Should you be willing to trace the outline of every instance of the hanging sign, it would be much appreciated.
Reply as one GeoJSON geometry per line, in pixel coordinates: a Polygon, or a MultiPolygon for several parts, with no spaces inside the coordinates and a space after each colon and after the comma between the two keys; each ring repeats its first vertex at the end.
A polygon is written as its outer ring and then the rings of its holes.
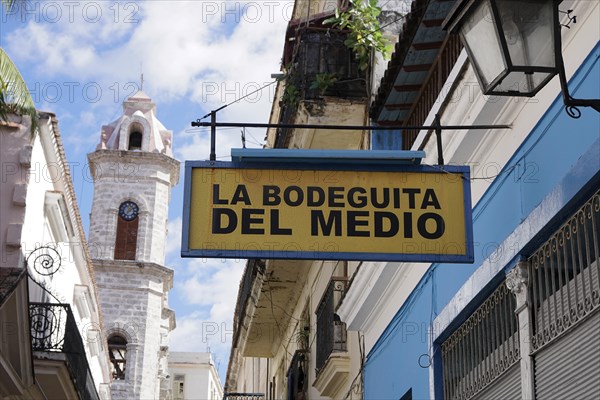
{"type": "Polygon", "coordinates": [[[469,168],[461,166],[436,167],[415,165],[318,164],[301,164],[188,161],[186,164],[182,256],[190,257],[399,261],[473,263],[473,249],[469,168]]]}

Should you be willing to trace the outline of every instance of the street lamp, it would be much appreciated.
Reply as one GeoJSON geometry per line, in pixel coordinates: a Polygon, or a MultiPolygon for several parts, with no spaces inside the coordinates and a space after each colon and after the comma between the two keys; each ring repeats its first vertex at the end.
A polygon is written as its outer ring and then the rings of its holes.
{"type": "Polygon", "coordinates": [[[558,4],[563,0],[459,0],[444,22],[444,28],[452,32],[458,32],[472,64],[483,93],[487,95],[532,97],[548,83],[555,75],[559,75],[564,101],[569,115],[575,118],[581,116],[577,106],[590,106],[600,112],[600,99],[590,100],[574,99],[569,94],[563,62],[558,4]]]}

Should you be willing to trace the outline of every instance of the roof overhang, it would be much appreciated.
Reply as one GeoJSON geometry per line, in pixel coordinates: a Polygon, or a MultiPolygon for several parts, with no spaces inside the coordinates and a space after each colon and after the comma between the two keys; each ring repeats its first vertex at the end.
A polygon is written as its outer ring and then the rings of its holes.
{"type": "Polygon", "coordinates": [[[406,122],[422,92],[437,58],[449,37],[449,33],[442,28],[442,24],[455,5],[456,0],[415,0],[412,4],[411,12],[406,15],[404,26],[387,69],[381,81],[378,92],[371,106],[370,114],[375,123],[382,125],[391,123],[406,122]]]}

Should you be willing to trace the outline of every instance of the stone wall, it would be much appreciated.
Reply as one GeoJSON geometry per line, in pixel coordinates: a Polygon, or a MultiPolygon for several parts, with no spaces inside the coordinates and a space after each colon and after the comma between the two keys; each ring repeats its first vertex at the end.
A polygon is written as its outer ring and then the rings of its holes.
{"type": "Polygon", "coordinates": [[[89,159],[95,187],[92,208],[93,217],[90,223],[89,244],[93,259],[112,259],[114,255],[118,209],[121,203],[128,200],[135,202],[140,208],[139,215],[140,219],[136,259],[141,261],[152,262],[160,264],[164,263],[168,213],[168,204],[170,197],[170,188],[178,181],[179,163],[175,160],[162,155],[144,153],[104,150],[89,154],[89,159]]]}
{"type": "Polygon", "coordinates": [[[173,274],[172,270],[159,265],[130,261],[94,260],[102,308],[104,313],[106,336],[117,333],[125,337],[128,342],[125,381],[115,381],[113,385],[113,399],[132,399],[130,398],[149,399],[158,398],[158,391],[160,387],[160,380],[158,368],[161,349],[161,325],[163,309],[167,307],[166,293],[170,288],[173,274]]]}

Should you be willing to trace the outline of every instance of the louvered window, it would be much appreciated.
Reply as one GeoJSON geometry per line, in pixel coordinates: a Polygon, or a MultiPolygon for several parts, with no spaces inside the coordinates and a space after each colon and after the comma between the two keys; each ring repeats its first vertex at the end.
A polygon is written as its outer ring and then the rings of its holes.
{"type": "Polygon", "coordinates": [[[121,204],[118,215],[114,259],[125,260],[136,260],[136,251],[139,220],[138,213],[139,207],[134,203],[129,201],[121,204]]]}
{"type": "Polygon", "coordinates": [[[108,338],[108,344],[109,356],[112,366],[112,375],[113,379],[118,380],[125,380],[126,354],[126,349],[127,343],[126,339],[119,335],[113,335],[108,338]]]}

